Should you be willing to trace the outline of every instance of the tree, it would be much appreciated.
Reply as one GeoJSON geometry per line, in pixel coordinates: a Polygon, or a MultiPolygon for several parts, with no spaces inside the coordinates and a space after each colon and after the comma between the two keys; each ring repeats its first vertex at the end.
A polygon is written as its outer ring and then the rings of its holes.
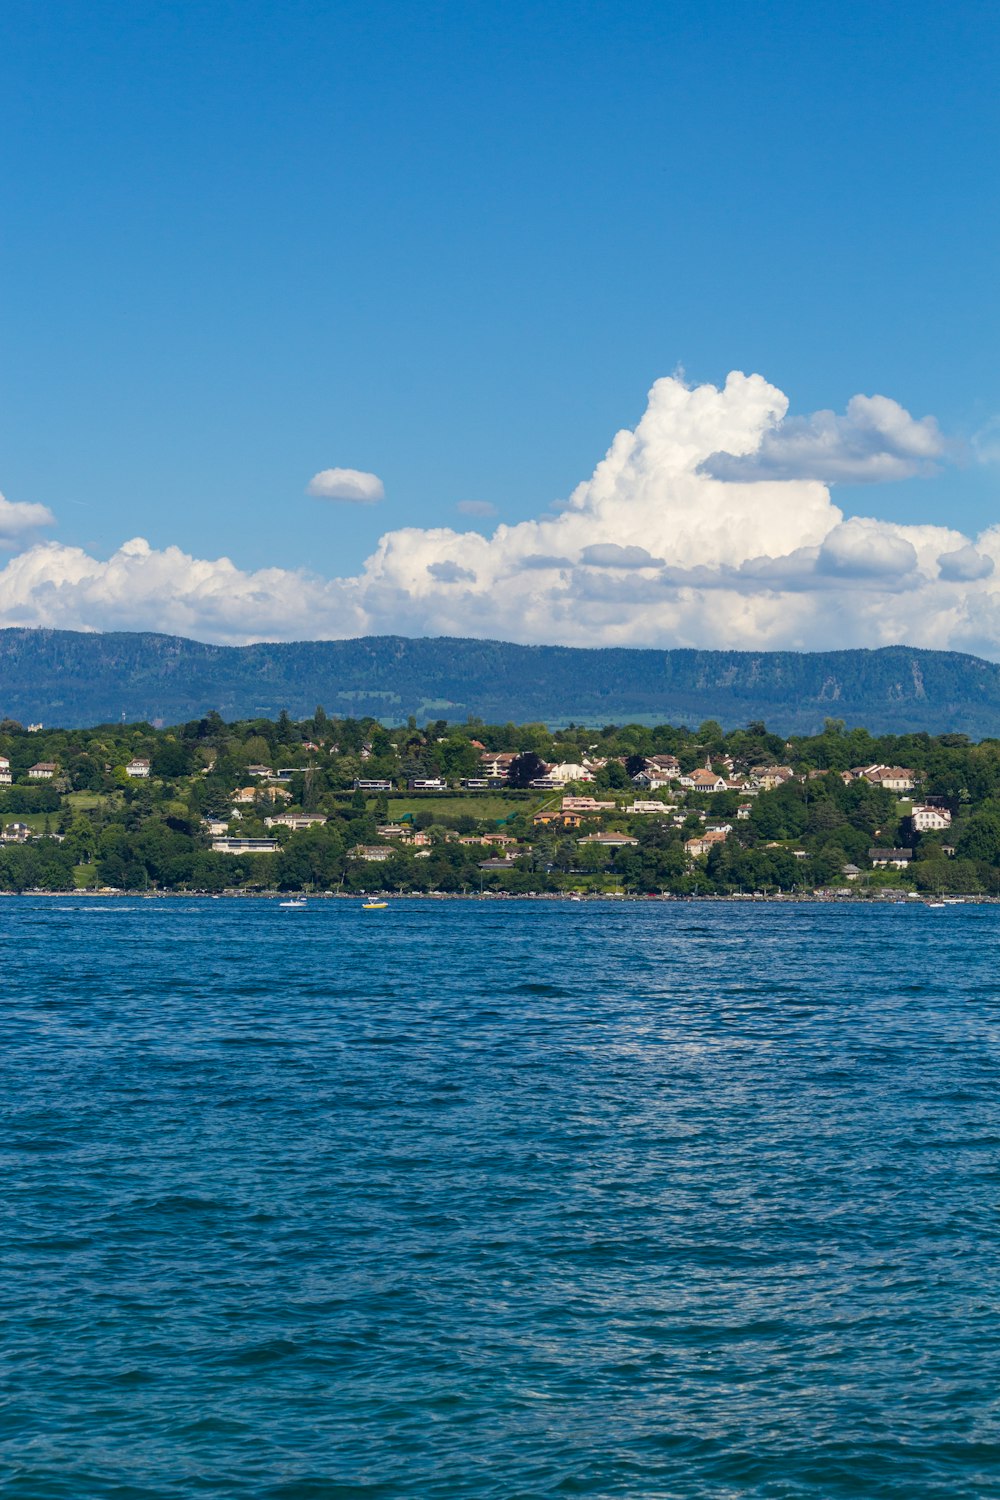
{"type": "Polygon", "coordinates": [[[969,819],[958,840],[956,847],[957,858],[982,861],[994,865],[1000,863],[1000,816],[993,814],[980,814],[969,819]]]}
{"type": "Polygon", "coordinates": [[[510,766],[508,773],[508,784],[513,788],[524,788],[530,785],[531,781],[539,778],[545,774],[546,767],[540,756],[534,751],[526,751],[517,756],[510,766]]]}

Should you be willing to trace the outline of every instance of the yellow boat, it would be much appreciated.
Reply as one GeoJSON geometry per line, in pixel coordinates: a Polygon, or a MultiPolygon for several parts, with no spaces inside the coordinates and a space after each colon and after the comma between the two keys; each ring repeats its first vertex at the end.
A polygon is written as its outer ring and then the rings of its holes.
{"type": "Polygon", "coordinates": [[[388,903],[384,901],[369,900],[363,903],[362,910],[374,910],[385,909],[388,903]]]}

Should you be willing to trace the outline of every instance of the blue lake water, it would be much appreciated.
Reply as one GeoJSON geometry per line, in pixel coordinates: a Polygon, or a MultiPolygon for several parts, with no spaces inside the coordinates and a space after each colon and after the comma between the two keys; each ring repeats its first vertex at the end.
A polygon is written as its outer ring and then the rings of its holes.
{"type": "Polygon", "coordinates": [[[155,1500],[184,1496],[251,1496],[258,1500],[479,1497],[981,1497],[1000,1494],[1000,907],[403,902],[380,914],[338,901],[289,912],[268,901],[10,899],[1,902],[2,995],[0,1494],[30,1500],[155,1500]]]}

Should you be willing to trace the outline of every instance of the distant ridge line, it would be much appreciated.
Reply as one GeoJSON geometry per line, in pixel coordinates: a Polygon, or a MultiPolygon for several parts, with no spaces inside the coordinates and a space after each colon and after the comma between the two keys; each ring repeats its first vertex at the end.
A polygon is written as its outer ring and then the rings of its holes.
{"type": "Polygon", "coordinates": [[[544,646],[468,638],[373,636],[344,640],[221,646],[154,632],[87,633],[39,628],[0,628],[0,717],[76,728],[120,720],[176,723],[216,711],[227,719],[273,716],[283,710],[304,718],[320,703],[331,716],[374,717],[393,722],[434,719],[601,724],[624,721],[694,723],[713,718],[729,729],[761,718],[778,733],[813,733],[831,716],[880,732],[964,733],[974,738],[1000,736],[1000,666],[972,655],[901,646],[816,652],[544,646]]]}

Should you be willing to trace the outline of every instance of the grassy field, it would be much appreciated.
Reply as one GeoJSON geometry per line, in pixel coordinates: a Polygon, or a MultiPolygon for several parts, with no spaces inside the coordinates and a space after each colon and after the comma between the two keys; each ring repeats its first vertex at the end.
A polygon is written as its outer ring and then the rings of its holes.
{"type": "Polygon", "coordinates": [[[85,889],[95,886],[97,882],[97,868],[95,864],[84,864],[74,867],[73,876],[77,888],[85,889]]]}
{"type": "Polygon", "coordinates": [[[67,794],[65,800],[75,812],[84,812],[91,810],[120,797],[121,793],[113,793],[109,794],[84,792],[72,792],[67,794]]]}

